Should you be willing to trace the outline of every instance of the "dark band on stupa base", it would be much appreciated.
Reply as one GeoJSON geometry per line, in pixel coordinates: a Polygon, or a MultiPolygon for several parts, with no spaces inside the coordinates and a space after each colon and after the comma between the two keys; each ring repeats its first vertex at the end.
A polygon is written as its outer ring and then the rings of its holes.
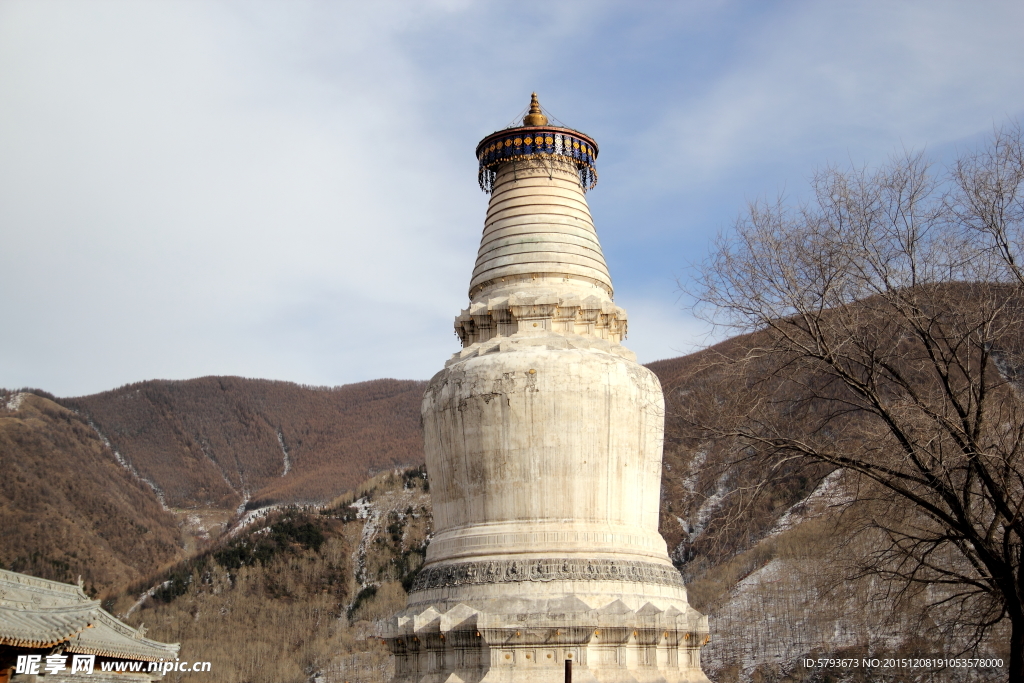
{"type": "Polygon", "coordinates": [[[674,567],[649,562],[605,559],[548,559],[530,560],[513,559],[456,563],[423,570],[417,576],[412,586],[413,591],[465,585],[493,584],[526,581],[624,581],[663,585],[683,586],[681,575],[674,567]]]}

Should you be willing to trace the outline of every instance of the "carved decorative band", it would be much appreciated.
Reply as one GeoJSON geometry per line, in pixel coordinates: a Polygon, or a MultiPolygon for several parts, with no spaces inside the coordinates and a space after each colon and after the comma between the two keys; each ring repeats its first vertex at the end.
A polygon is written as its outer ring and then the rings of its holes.
{"type": "Polygon", "coordinates": [[[474,585],[529,581],[626,581],[683,587],[681,575],[672,567],[639,561],[596,559],[550,559],[528,560],[512,559],[449,564],[421,571],[417,576],[412,587],[413,591],[465,585],[474,585]]]}
{"type": "Polygon", "coordinates": [[[597,183],[596,160],[598,153],[597,143],[591,138],[577,131],[558,127],[518,127],[497,132],[485,138],[479,143],[476,151],[479,162],[479,182],[481,189],[488,193],[493,190],[496,166],[510,161],[540,159],[553,159],[569,162],[578,169],[583,191],[592,189],[597,183]]]}

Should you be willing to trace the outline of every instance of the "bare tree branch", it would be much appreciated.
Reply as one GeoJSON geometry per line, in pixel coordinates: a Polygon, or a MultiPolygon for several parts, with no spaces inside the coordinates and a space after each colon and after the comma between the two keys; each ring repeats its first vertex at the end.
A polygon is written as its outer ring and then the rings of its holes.
{"type": "Polygon", "coordinates": [[[815,200],[794,208],[781,202],[752,204],[730,233],[721,234],[701,269],[694,292],[699,315],[749,335],[693,373],[716,377],[704,394],[691,396],[681,406],[686,421],[703,440],[728,443],[774,468],[800,460],[837,467],[866,482],[869,495],[898,501],[862,527],[878,534],[879,546],[861,572],[886,579],[900,595],[918,585],[937,589],[932,602],[972,630],[971,642],[977,643],[1001,620],[1010,620],[1010,680],[1024,680],[1024,457],[1024,404],[1019,390],[1024,364],[1024,132],[1016,125],[996,131],[985,148],[961,155],[944,174],[935,174],[921,154],[903,154],[878,170],[825,168],[812,179],[815,200]]]}

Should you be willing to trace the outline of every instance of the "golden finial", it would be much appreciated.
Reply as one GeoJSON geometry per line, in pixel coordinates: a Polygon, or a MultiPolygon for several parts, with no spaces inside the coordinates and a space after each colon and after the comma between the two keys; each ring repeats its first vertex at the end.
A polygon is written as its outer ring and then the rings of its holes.
{"type": "Polygon", "coordinates": [[[526,126],[542,126],[548,124],[548,119],[542,112],[538,100],[537,95],[534,91],[531,96],[531,101],[529,113],[524,118],[522,123],[526,126]]]}

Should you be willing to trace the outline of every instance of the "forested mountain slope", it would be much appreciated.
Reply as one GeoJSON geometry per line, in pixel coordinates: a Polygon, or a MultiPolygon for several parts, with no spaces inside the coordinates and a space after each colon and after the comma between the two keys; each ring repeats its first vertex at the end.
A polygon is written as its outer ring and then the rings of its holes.
{"type": "MultiPolygon", "coordinates": [[[[423,467],[379,474],[329,506],[269,510],[233,535],[221,537],[207,549],[107,600],[105,606],[134,625],[147,624],[151,638],[181,643],[181,658],[211,662],[218,681],[225,683],[343,683],[349,681],[384,683],[391,668],[386,649],[374,635],[374,620],[387,617],[405,605],[405,589],[422,563],[431,526],[430,497],[423,467]]],[[[167,681],[200,682],[211,674],[183,674],[171,672],[167,681]]]]}
{"type": "Polygon", "coordinates": [[[151,489],[116,462],[109,450],[84,418],[44,397],[29,393],[0,391],[0,564],[5,568],[59,581],[75,582],[80,574],[86,591],[93,595],[110,587],[136,581],[181,556],[177,518],[162,507],[151,489]]]}
{"type": "Polygon", "coordinates": [[[774,472],[771,483],[753,495],[737,495],[736,491],[754,491],[766,474],[756,463],[737,462],[732,443],[725,441],[704,441],[696,437],[684,414],[684,405],[695,396],[695,382],[715,384],[715,373],[701,372],[709,356],[728,353],[730,349],[749,341],[744,338],[736,338],[704,351],[686,356],[654,362],[647,365],[661,380],[666,402],[666,427],[663,471],[660,531],[668,543],[673,560],[680,567],[686,565],[691,576],[749,549],[768,533],[783,514],[813,491],[831,469],[797,463],[774,472]]]}
{"type": "Polygon", "coordinates": [[[167,505],[174,508],[213,507],[232,509],[248,504],[250,508],[273,503],[316,502],[329,500],[359,484],[374,472],[423,462],[419,421],[419,405],[425,384],[421,382],[384,379],[338,387],[311,387],[285,382],[227,377],[206,377],[187,381],[146,381],[90,396],[59,400],[91,421],[126,462],[161,493],[167,505]]]}
{"type": "Polygon", "coordinates": [[[81,574],[87,590],[102,595],[153,574],[165,565],[202,550],[235,522],[244,509],[291,503],[327,503],[379,471],[423,462],[419,408],[424,382],[380,380],[334,388],[306,387],[291,383],[226,377],[211,377],[185,381],[147,381],[91,396],[63,400],[40,390],[0,391],[0,566],[51,579],[74,582],[81,574]]]}
{"type": "MultiPolygon", "coordinates": [[[[151,624],[157,637],[184,642],[192,659],[219,660],[227,680],[335,681],[383,679],[387,660],[378,644],[363,639],[373,632],[372,621],[401,605],[409,578],[422,561],[430,526],[429,490],[418,469],[395,470],[422,463],[419,403],[425,383],[382,380],[332,389],[227,377],[212,377],[182,382],[146,381],[94,396],[54,401],[27,393],[4,393],[0,402],[0,457],[6,476],[0,477],[4,567],[69,581],[79,573],[134,623],[151,624]],[[188,518],[204,508],[223,509],[226,522],[237,525],[237,509],[247,500],[250,508],[272,504],[317,503],[312,508],[272,511],[252,524],[185,550],[188,518]],[[241,650],[236,647],[238,629],[261,634],[241,650]],[[157,587],[156,595],[136,605],[140,592],[157,587]],[[178,516],[162,510],[158,492],[178,516]]],[[[649,364],[664,386],[667,412],[660,529],[687,583],[692,604],[711,617],[712,641],[705,651],[707,671],[718,681],[999,680],[999,671],[891,671],[878,680],[878,671],[816,671],[802,665],[804,656],[955,656],[955,643],[935,637],[938,612],[926,608],[928,592],[902,596],[899,609],[879,576],[857,575],[857,560],[878,551],[862,522],[873,514],[870,500],[854,504],[859,490],[829,467],[793,461],[768,471],[730,440],[706,440],[692,429],[692,403],[704,400],[708,411],[729,400],[727,378],[709,361],[758,344],[756,337],[738,337],[696,354],[649,364]]],[[[998,639],[985,641],[974,653],[1001,655],[998,639]]]]}
{"type": "MultiPolygon", "coordinates": [[[[1008,619],[977,628],[979,584],[956,578],[972,571],[963,558],[942,547],[926,556],[927,569],[919,569],[904,551],[945,537],[924,509],[897,497],[884,485],[818,458],[802,457],[799,447],[814,440],[836,444],[839,462],[875,445],[868,412],[854,403],[810,363],[801,364],[778,352],[769,330],[735,337],[702,352],[650,365],[662,381],[666,399],[666,438],[661,529],[685,578],[693,605],[711,617],[712,642],[704,653],[716,680],[1005,680],[1011,652],[1008,619]],[[925,665],[882,669],[852,665],[838,671],[803,666],[805,658],[940,660],[965,657],[983,660],[967,669],[925,665]],[[923,572],[933,570],[947,580],[930,580],[923,572]]],[[[1012,328],[989,347],[995,360],[984,365],[995,391],[1000,390],[1002,425],[1012,425],[1020,403],[1020,328],[1012,328]]],[[[924,395],[933,387],[916,354],[894,352],[904,346],[889,345],[887,376],[901,377],[909,391],[924,395]]],[[[856,322],[861,340],[890,335],[893,325],[866,300],[833,313],[856,322]]],[[[952,287],[928,292],[970,302],[991,292],[987,288],[952,287]]],[[[903,464],[903,452],[893,447],[868,451],[888,457],[892,471],[903,464]]],[[[929,421],[914,423],[925,436],[929,421]]]]}

